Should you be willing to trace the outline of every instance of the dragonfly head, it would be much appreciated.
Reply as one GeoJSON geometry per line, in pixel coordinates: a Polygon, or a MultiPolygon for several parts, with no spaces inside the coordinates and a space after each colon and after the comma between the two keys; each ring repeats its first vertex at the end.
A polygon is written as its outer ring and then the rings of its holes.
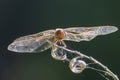
{"type": "Polygon", "coordinates": [[[65,31],[63,29],[59,28],[57,28],[55,34],[55,38],[56,40],[60,40],[64,38],[66,35],[65,31]]]}

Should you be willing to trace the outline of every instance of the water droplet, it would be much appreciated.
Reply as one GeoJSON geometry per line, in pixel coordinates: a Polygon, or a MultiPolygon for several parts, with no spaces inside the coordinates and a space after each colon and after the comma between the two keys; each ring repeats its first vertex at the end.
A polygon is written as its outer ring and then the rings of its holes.
{"type": "Polygon", "coordinates": [[[70,61],[69,66],[72,72],[75,73],[80,73],[85,69],[87,65],[85,61],[81,60],[81,58],[80,57],[76,57],[74,58],[70,61]]]}
{"type": "Polygon", "coordinates": [[[52,47],[51,55],[54,59],[59,60],[65,60],[67,58],[67,54],[66,53],[63,49],[56,47],[52,47]]]}

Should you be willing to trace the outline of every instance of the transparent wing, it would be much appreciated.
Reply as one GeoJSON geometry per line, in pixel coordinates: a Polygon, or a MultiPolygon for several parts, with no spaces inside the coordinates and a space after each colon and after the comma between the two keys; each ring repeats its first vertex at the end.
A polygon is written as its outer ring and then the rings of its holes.
{"type": "Polygon", "coordinates": [[[40,52],[45,50],[51,47],[54,40],[53,36],[55,31],[56,30],[46,30],[48,31],[44,31],[36,34],[28,35],[24,36],[19,38],[14,41],[13,40],[13,44],[12,42],[8,47],[8,50],[16,52],[25,53],[25,52],[28,53],[40,52]]]}
{"type": "Polygon", "coordinates": [[[96,37],[96,36],[100,35],[104,35],[112,33],[118,30],[118,28],[114,26],[99,26],[95,27],[82,27],[68,28],[64,29],[66,33],[66,38],[65,36],[64,40],[68,40],[77,42],[84,41],[89,41],[96,37]]]}

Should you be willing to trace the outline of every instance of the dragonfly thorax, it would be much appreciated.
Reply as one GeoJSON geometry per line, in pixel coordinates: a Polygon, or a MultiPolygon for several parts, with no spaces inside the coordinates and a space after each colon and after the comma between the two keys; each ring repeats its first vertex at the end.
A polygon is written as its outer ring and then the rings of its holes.
{"type": "Polygon", "coordinates": [[[65,33],[63,29],[56,29],[55,35],[55,39],[58,40],[60,40],[64,38],[66,34],[65,33]]]}

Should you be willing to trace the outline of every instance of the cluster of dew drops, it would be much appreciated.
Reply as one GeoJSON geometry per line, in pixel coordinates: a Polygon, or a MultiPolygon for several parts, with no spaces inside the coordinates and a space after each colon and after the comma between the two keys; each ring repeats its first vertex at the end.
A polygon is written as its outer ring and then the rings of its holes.
{"type": "Polygon", "coordinates": [[[53,47],[51,53],[51,55],[54,59],[64,61],[68,61],[69,62],[69,66],[70,70],[74,73],[80,73],[85,69],[87,68],[87,63],[83,60],[82,60],[80,56],[73,57],[72,59],[68,58],[67,54],[69,53],[67,52],[62,49],[57,47],[53,47]]]}

